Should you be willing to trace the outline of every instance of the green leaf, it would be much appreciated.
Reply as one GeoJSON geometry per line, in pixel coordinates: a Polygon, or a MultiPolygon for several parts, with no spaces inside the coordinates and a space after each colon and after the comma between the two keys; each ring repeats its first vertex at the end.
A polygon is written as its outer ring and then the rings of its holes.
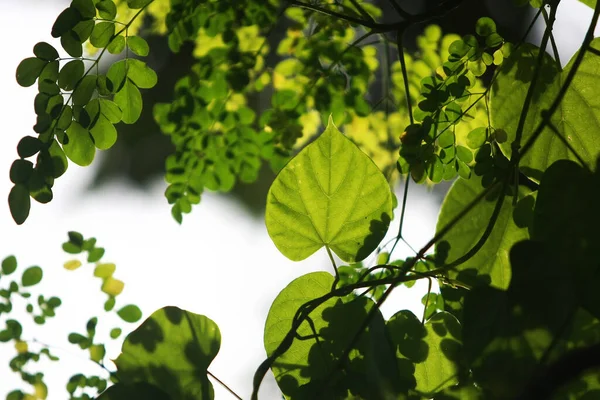
{"type": "Polygon", "coordinates": [[[9,275],[13,273],[16,270],[17,266],[17,260],[15,256],[8,256],[3,260],[1,266],[3,275],[9,275]]]}
{"type": "Polygon", "coordinates": [[[137,36],[129,36],[127,39],[127,45],[131,51],[135,54],[139,56],[147,56],[149,53],[149,46],[146,40],[141,37],[137,36]]]}
{"type": "Polygon", "coordinates": [[[593,9],[595,9],[596,5],[596,0],[578,0],[582,3],[593,9]]]}
{"type": "Polygon", "coordinates": [[[77,85],[73,93],[72,100],[74,105],[86,105],[91,99],[96,88],[97,79],[97,75],[90,74],[82,78],[77,85]]]}
{"type": "Polygon", "coordinates": [[[23,272],[21,282],[22,280],[22,286],[27,287],[33,286],[37,284],[42,280],[43,274],[42,269],[38,266],[34,266],[28,268],[23,272]]]}
{"type": "Polygon", "coordinates": [[[169,306],[156,311],[134,331],[128,335],[122,347],[122,352],[116,360],[120,382],[124,384],[132,384],[136,382],[145,382],[159,387],[173,399],[212,399],[214,395],[213,388],[207,376],[207,368],[219,351],[221,338],[218,326],[207,317],[169,306]],[[162,371],[158,375],[155,371],[162,371]]]}
{"type": "Polygon", "coordinates": [[[73,0],[70,6],[79,11],[83,19],[93,19],[96,15],[96,11],[93,0],[73,0]]]}
{"type": "Polygon", "coordinates": [[[15,222],[19,225],[23,224],[27,218],[29,214],[30,208],[30,198],[29,191],[26,185],[22,184],[16,184],[11,190],[8,197],[8,201],[11,214],[15,222]]]}
{"type": "Polygon", "coordinates": [[[122,52],[125,47],[125,39],[123,36],[119,35],[112,40],[111,41],[106,48],[112,54],[118,54],[122,52]]]}
{"type": "Polygon", "coordinates": [[[66,171],[68,167],[68,162],[65,153],[56,140],[53,140],[48,151],[50,155],[52,163],[53,171],[52,177],[56,178],[62,176],[66,171]]]}
{"type": "Polygon", "coordinates": [[[94,275],[95,277],[104,278],[102,279],[107,278],[112,276],[116,268],[115,264],[111,263],[104,263],[106,264],[101,264],[97,265],[94,271],[94,275]]]}
{"type": "Polygon", "coordinates": [[[140,88],[146,89],[151,88],[155,86],[157,82],[157,75],[154,70],[149,67],[142,61],[135,59],[126,59],[127,76],[134,84],[140,88]]]}
{"type": "Polygon", "coordinates": [[[40,75],[45,66],[49,63],[48,62],[36,57],[30,57],[32,58],[27,58],[21,61],[16,71],[16,79],[18,84],[24,87],[28,87],[34,84],[40,75]]]}
{"type": "Polygon", "coordinates": [[[281,390],[288,399],[300,399],[323,398],[331,399],[354,398],[398,398],[394,395],[398,390],[396,379],[398,375],[391,347],[386,335],[385,323],[381,314],[377,310],[367,328],[352,345],[348,362],[344,363],[343,371],[338,368],[338,362],[345,348],[350,345],[357,331],[361,328],[368,312],[373,310],[374,304],[372,300],[364,297],[345,303],[338,299],[332,298],[326,301],[309,313],[310,323],[306,320],[301,323],[296,331],[289,334],[298,309],[307,302],[320,297],[330,291],[333,283],[333,275],[323,272],[305,274],[291,282],[275,299],[270,309],[265,326],[264,344],[268,356],[272,358],[281,342],[290,343],[291,347],[275,359],[272,368],[273,373],[281,390]]]}
{"type": "Polygon", "coordinates": [[[110,332],[110,336],[112,339],[116,339],[117,338],[121,335],[122,331],[122,329],[120,328],[112,328],[110,332]]]}
{"type": "Polygon", "coordinates": [[[99,396],[95,400],[128,400],[132,399],[157,400],[173,400],[174,398],[169,396],[157,386],[144,382],[138,382],[130,384],[125,384],[119,382],[110,387],[99,396]]]}
{"type": "Polygon", "coordinates": [[[82,40],[81,42],[79,35],[73,31],[69,31],[62,36],[61,37],[61,45],[70,56],[76,58],[82,57],[83,53],[82,40]]]}
{"type": "Polygon", "coordinates": [[[94,158],[95,154],[95,147],[89,131],[81,126],[80,123],[74,121],[67,130],[67,134],[69,138],[69,142],[63,145],[64,152],[69,159],[78,165],[83,166],[90,165],[94,158]]]}
{"type": "Polygon", "coordinates": [[[127,71],[126,64],[127,60],[120,60],[120,61],[113,63],[110,67],[106,75],[108,79],[112,84],[113,91],[117,92],[120,91],[125,83],[127,75],[127,71]]]}
{"type": "MultiPolygon", "coordinates": [[[[582,62],[558,109],[553,116],[551,121],[572,149],[589,165],[594,165],[596,159],[600,154],[600,143],[595,135],[600,129],[600,98],[587,89],[595,84],[600,78],[600,59],[589,51],[584,57],[582,62]]],[[[532,71],[527,65],[535,64],[539,52],[537,48],[528,45],[519,47],[504,61],[496,82],[492,87],[490,103],[490,115],[493,126],[506,132],[509,139],[500,145],[504,153],[510,158],[511,152],[511,144],[515,140],[517,127],[526,94],[533,76],[532,71]]],[[[537,85],[524,127],[521,145],[527,142],[542,119],[541,112],[548,108],[558,93],[573,64],[574,56],[561,73],[555,61],[545,53],[538,86],[537,85]]],[[[556,135],[551,129],[546,128],[541,134],[532,149],[521,158],[520,165],[524,173],[538,182],[542,172],[555,161],[562,159],[578,160],[574,154],[556,135]]],[[[590,46],[595,50],[600,50],[600,39],[594,39],[590,46]]]]}
{"type": "Polygon", "coordinates": [[[10,174],[9,174],[11,182],[17,184],[22,183],[26,183],[29,179],[32,173],[33,169],[33,165],[30,161],[26,160],[18,159],[13,162],[10,169],[10,174]]]}
{"type": "Polygon", "coordinates": [[[127,0],[127,5],[132,9],[139,9],[144,7],[151,3],[154,0],[127,0]]]}
{"type": "Polygon", "coordinates": [[[57,18],[52,28],[51,34],[55,39],[62,36],[69,31],[82,20],[81,14],[74,8],[69,7],[64,10],[57,18]]]}
{"type": "Polygon", "coordinates": [[[88,40],[92,33],[95,26],[95,21],[90,19],[90,20],[81,21],[73,28],[72,33],[74,33],[73,38],[76,38],[79,43],[83,43],[88,40]]]}
{"type": "Polygon", "coordinates": [[[386,326],[388,334],[391,339],[400,373],[399,380],[405,391],[412,389],[417,390],[424,398],[431,398],[437,393],[448,387],[456,384],[464,364],[462,354],[461,326],[454,316],[445,312],[438,313],[433,316],[423,325],[413,313],[405,309],[397,313],[387,321],[386,326]]]}
{"type": "MultiPolygon", "coordinates": [[[[495,223],[494,227],[486,241],[472,257],[449,271],[449,276],[470,285],[487,284],[502,289],[506,289],[510,283],[511,271],[508,256],[509,249],[516,243],[529,237],[526,227],[519,227],[513,217],[512,196],[506,195],[503,200],[498,217],[495,223]]],[[[488,228],[489,222],[496,206],[499,191],[497,187],[491,195],[481,201],[443,237],[443,241],[435,245],[438,252],[442,242],[445,248],[449,247],[446,257],[445,264],[450,264],[461,258],[476,246],[488,228]]],[[[438,232],[457,216],[472,201],[484,190],[480,177],[474,176],[467,180],[459,180],[454,183],[443,202],[436,228],[438,232]]],[[[519,198],[521,199],[531,192],[519,185],[519,198]]]]}
{"type": "Polygon", "coordinates": [[[283,168],[273,183],[267,196],[266,223],[269,234],[278,249],[287,257],[296,261],[303,260],[324,246],[330,247],[343,261],[351,262],[364,259],[376,248],[387,231],[392,213],[392,197],[387,181],[375,164],[336,128],[330,118],[328,127],[320,137],[304,149],[283,168]]]}
{"type": "Polygon", "coordinates": [[[127,78],[123,86],[115,95],[113,99],[122,111],[122,121],[127,124],[133,124],[139,119],[142,109],[142,98],[139,89],[127,78]]]}
{"type": "Polygon", "coordinates": [[[98,9],[100,17],[102,18],[111,20],[115,18],[117,11],[116,7],[113,1],[111,0],[103,0],[96,3],[96,8],[98,9]]]}
{"type": "Polygon", "coordinates": [[[486,17],[482,17],[477,20],[475,29],[477,34],[481,36],[488,36],[496,32],[496,25],[492,18],[486,17]]]}
{"type": "Polygon", "coordinates": [[[126,322],[132,323],[136,322],[141,319],[142,313],[138,306],[134,305],[127,305],[117,311],[117,313],[121,319],[122,319],[126,322]]]}
{"type": "Polygon", "coordinates": [[[17,146],[17,150],[19,157],[24,158],[30,157],[38,153],[41,149],[43,145],[41,141],[37,138],[30,136],[24,136],[19,142],[17,146]]]}
{"type": "Polygon", "coordinates": [[[121,121],[122,115],[121,110],[117,104],[112,101],[105,99],[101,98],[99,99],[100,105],[100,110],[103,115],[106,116],[111,123],[115,124],[121,121]]]}
{"type": "Polygon", "coordinates": [[[487,128],[483,127],[480,127],[473,130],[467,135],[467,139],[466,143],[470,149],[477,149],[481,147],[485,142],[487,138],[487,128]]]}
{"type": "Polygon", "coordinates": [[[36,57],[46,61],[53,61],[57,59],[59,55],[55,48],[49,44],[45,42],[38,42],[34,47],[33,51],[36,57]]]}
{"type": "Polygon", "coordinates": [[[70,91],[74,89],[78,81],[83,77],[84,71],[84,63],[80,60],[72,60],[63,66],[59,73],[58,83],[61,88],[65,90],[70,91]]]}
{"type": "Polygon", "coordinates": [[[110,22],[100,22],[96,24],[90,37],[90,43],[94,46],[98,48],[103,48],[109,44],[110,40],[115,33],[115,27],[114,23],[110,22]]]}
{"type": "Polygon", "coordinates": [[[94,125],[90,130],[90,132],[94,140],[94,143],[97,148],[101,150],[105,150],[110,148],[116,143],[117,137],[117,132],[113,124],[102,114],[100,114],[94,125]]]}

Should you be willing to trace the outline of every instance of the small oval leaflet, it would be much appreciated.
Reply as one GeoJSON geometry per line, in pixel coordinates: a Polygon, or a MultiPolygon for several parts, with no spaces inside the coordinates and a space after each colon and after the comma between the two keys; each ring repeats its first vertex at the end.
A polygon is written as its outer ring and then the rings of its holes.
{"type": "Polygon", "coordinates": [[[350,262],[362,260],[372,252],[383,238],[388,228],[392,213],[392,197],[388,182],[372,160],[338,130],[330,117],[327,128],[319,138],[305,148],[282,169],[272,185],[267,196],[266,221],[268,233],[279,250],[287,257],[295,261],[304,260],[325,245],[345,261],[350,262]]]}
{"type": "Polygon", "coordinates": [[[117,312],[118,316],[126,322],[132,323],[136,322],[141,319],[142,313],[140,309],[135,305],[126,305],[117,312]]]}
{"type": "Polygon", "coordinates": [[[23,272],[22,279],[22,285],[25,287],[34,286],[42,280],[43,274],[42,269],[38,266],[34,266],[27,269],[23,272]]]}

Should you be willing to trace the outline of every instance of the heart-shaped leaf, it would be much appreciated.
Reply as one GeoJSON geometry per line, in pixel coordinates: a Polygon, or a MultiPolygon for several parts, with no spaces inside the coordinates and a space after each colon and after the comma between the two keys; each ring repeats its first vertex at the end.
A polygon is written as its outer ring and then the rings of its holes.
{"type": "Polygon", "coordinates": [[[295,261],[304,260],[325,245],[345,261],[350,262],[362,260],[372,252],[384,237],[390,222],[392,211],[392,197],[388,182],[373,161],[337,129],[330,118],[327,128],[319,138],[305,148],[282,169],[272,185],[267,198],[266,223],[269,234],[278,249],[287,257],[295,261]]]}

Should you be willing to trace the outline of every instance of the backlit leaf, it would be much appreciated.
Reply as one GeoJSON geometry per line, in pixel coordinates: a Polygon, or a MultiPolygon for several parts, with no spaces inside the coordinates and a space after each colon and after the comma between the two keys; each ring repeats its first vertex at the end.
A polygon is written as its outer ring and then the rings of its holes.
{"type": "Polygon", "coordinates": [[[304,259],[326,245],[345,261],[362,260],[374,250],[385,234],[389,225],[392,211],[391,193],[386,179],[370,158],[363,153],[349,140],[340,133],[330,118],[327,129],[319,138],[304,149],[282,169],[269,190],[267,200],[266,223],[269,234],[277,247],[286,257],[296,261],[304,259]]]}
{"type": "Polygon", "coordinates": [[[139,89],[127,78],[124,84],[120,91],[116,93],[113,100],[119,107],[122,111],[122,120],[124,123],[131,124],[137,121],[141,115],[142,107],[142,98],[139,89]]]}
{"type": "Polygon", "coordinates": [[[69,159],[78,165],[83,166],[90,165],[94,158],[95,154],[95,147],[89,131],[81,126],[78,122],[73,122],[67,130],[67,134],[69,138],[69,142],[63,145],[64,152],[69,159]]]}
{"type": "Polygon", "coordinates": [[[352,346],[346,366],[342,371],[336,368],[337,363],[346,347],[350,345],[355,334],[360,329],[367,314],[374,306],[373,301],[364,297],[345,303],[338,299],[333,298],[326,301],[309,314],[310,323],[306,319],[291,336],[287,336],[299,308],[309,301],[317,298],[329,292],[333,283],[333,275],[323,272],[316,272],[304,275],[296,279],[283,289],[271,305],[265,326],[264,344],[267,355],[272,356],[282,342],[292,340],[290,348],[274,360],[272,370],[280,388],[288,399],[326,398],[331,399],[362,398],[395,398],[397,373],[395,360],[385,330],[385,323],[381,314],[377,311],[367,328],[352,346]],[[323,385],[324,380],[331,383],[323,385]]]}
{"type": "Polygon", "coordinates": [[[142,313],[140,309],[135,305],[127,305],[117,311],[117,314],[126,322],[132,323],[136,322],[141,319],[142,313]]]}
{"type": "MultiPolygon", "coordinates": [[[[516,243],[529,237],[526,227],[519,227],[515,222],[513,216],[513,197],[507,195],[504,199],[497,220],[491,233],[485,242],[473,256],[448,272],[451,277],[470,284],[489,284],[497,288],[506,289],[510,282],[511,272],[507,249],[516,243]]],[[[449,246],[445,262],[447,264],[452,263],[469,252],[479,241],[485,232],[497,202],[498,190],[494,190],[495,196],[481,201],[443,237],[444,246],[449,246]]],[[[467,180],[463,179],[458,180],[453,184],[442,205],[437,224],[437,231],[441,230],[475,198],[484,190],[480,177],[474,176],[467,180]]],[[[531,192],[519,185],[519,199],[524,197],[531,192]]],[[[439,242],[435,249],[441,248],[439,242]]]]}
{"type": "Polygon", "coordinates": [[[155,86],[157,82],[157,76],[154,70],[149,67],[142,61],[135,59],[126,59],[127,65],[127,76],[134,84],[140,88],[146,89],[151,88],[155,86]]]}
{"type": "Polygon", "coordinates": [[[96,8],[98,9],[100,17],[106,19],[114,19],[116,15],[117,10],[115,5],[113,1],[111,0],[103,0],[96,3],[96,8]]]}
{"type": "MultiPolygon", "coordinates": [[[[600,142],[595,134],[600,130],[600,98],[588,88],[595,86],[600,79],[600,61],[596,55],[588,52],[585,56],[573,81],[566,92],[558,110],[553,115],[552,122],[566,141],[588,165],[593,165],[600,152],[600,142]]],[[[492,87],[490,103],[492,124],[497,129],[501,129],[506,132],[509,139],[499,145],[508,158],[511,154],[511,145],[516,136],[516,132],[525,97],[533,76],[532,71],[526,66],[536,62],[539,50],[533,46],[525,45],[512,52],[511,56],[503,63],[498,78],[492,87]]],[[[541,121],[541,111],[547,109],[558,93],[573,64],[574,56],[561,73],[557,64],[546,53],[540,76],[523,130],[522,145],[530,138],[534,130],[541,121]]],[[[546,128],[537,140],[535,146],[521,158],[520,165],[524,173],[537,181],[548,166],[559,159],[577,160],[575,156],[551,129],[546,128]]],[[[600,39],[594,39],[590,46],[596,50],[600,49],[600,39]]]]}
{"type": "Polygon", "coordinates": [[[115,24],[110,22],[100,22],[96,24],[90,37],[90,43],[94,46],[98,48],[102,48],[106,46],[110,41],[110,40],[115,33],[115,24]]]}
{"type": "Polygon", "coordinates": [[[137,36],[129,36],[127,39],[127,45],[131,51],[135,54],[139,56],[147,56],[149,53],[149,46],[146,40],[141,37],[137,36]]]}
{"type": "Polygon", "coordinates": [[[169,306],[156,311],[134,331],[128,335],[122,347],[122,352],[115,361],[121,383],[128,384],[144,382],[158,386],[173,399],[212,399],[214,395],[213,388],[206,374],[207,369],[220,348],[221,336],[218,326],[207,317],[169,306]],[[158,369],[161,373],[157,374],[158,369]]]}

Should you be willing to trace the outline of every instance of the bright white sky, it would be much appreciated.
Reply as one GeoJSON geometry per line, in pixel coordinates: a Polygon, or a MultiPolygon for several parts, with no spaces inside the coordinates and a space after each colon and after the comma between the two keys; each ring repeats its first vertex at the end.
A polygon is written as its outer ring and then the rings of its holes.
{"type": "MultiPolygon", "coordinates": [[[[87,319],[92,315],[100,315],[99,338],[108,338],[107,333],[118,321],[105,318],[102,307],[105,296],[99,291],[99,281],[92,276],[93,267],[85,266],[74,272],[65,271],[61,265],[71,257],[62,252],[61,245],[70,229],[98,238],[98,244],[108,249],[103,261],[117,263],[116,277],[126,282],[125,290],[119,298],[120,304],[135,303],[141,306],[145,317],[160,306],[173,305],[208,316],[219,325],[222,336],[221,349],[209,370],[245,398],[250,396],[253,372],[265,356],[262,341],[264,323],[270,304],[280,290],[295,277],[316,270],[332,270],[329,261],[322,251],[303,262],[294,263],[282,256],[269,239],[262,219],[251,219],[235,201],[223,196],[208,193],[180,227],[173,221],[163,195],[165,184],[159,180],[146,191],[135,190],[123,184],[113,183],[91,193],[84,190],[90,182],[94,166],[82,169],[71,164],[67,173],[56,182],[53,201],[45,206],[33,202],[30,217],[23,226],[15,226],[6,204],[0,213],[0,259],[11,254],[16,255],[20,266],[41,265],[46,275],[39,289],[45,296],[58,295],[63,301],[57,316],[41,328],[33,324],[24,325],[24,339],[36,339],[54,346],[53,352],[62,358],[59,363],[40,365],[50,389],[49,400],[63,400],[66,396],[64,386],[69,376],[78,372],[101,375],[103,371],[87,360],[86,354],[66,341],[68,332],[84,332],[87,319]]],[[[39,41],[47,41],[59,49],[61,45],[49,35],[53,20],[69,2],[0,0],[0,35],[3,39],[3,61],[0,65],[0,88],[3,94],[0,104],[4,117],[0,149],[0,199],[6,199],[11,186],[8,176],[10,165],[17,156],[16,145],[21,137],[31,134],[36,119],[32,108],[35,88],[24,89],[18,86],[14,78],[17,65],[24,58],[32,56],[32,47],[39,41]]],[[[409,198],[405,237],[417,249],[433,236],[439,203],[422,188],[412,184],[409,198]]],[[[567,60],[574,50],[563,47],[579,42],[591,14],[588,9],[575,1],[563,0],[568,16],[554,29],[567,60]],[[564,32],[572,34],[575,39],[565,39],[564,32]]],[[[424,282],[409,293],[402,289],[396,291],[383,309],[386,318],[401,308],[408,308],[421,315],[420,299],[427,287],[424,282]]],[[[0,344],[0,398],[21,385],[19,378],[8,370],[7,365],[15,353],[11,345],[0,344]]],[[[261,399],[279,399],[273,380],[265,380],[261,399]]],[[[217,399],[233,398],[218,385],[214,384],[217,399]]],[[[120,342],[108,349],[110,358],[116,358],[120,348],[120,342]]],[[[24,311],[15,318],[25,322],[24,304],[17,305],[15,309],[24,311]]],[[[406,248],[399,248],[398,257],[410,255],[406,248]]],[[[398,230],[396,220],[390,229],[390,237],[398,230]]],[[[124,326],[126,332],[134,329],[137,325],[124,326]]]]}

